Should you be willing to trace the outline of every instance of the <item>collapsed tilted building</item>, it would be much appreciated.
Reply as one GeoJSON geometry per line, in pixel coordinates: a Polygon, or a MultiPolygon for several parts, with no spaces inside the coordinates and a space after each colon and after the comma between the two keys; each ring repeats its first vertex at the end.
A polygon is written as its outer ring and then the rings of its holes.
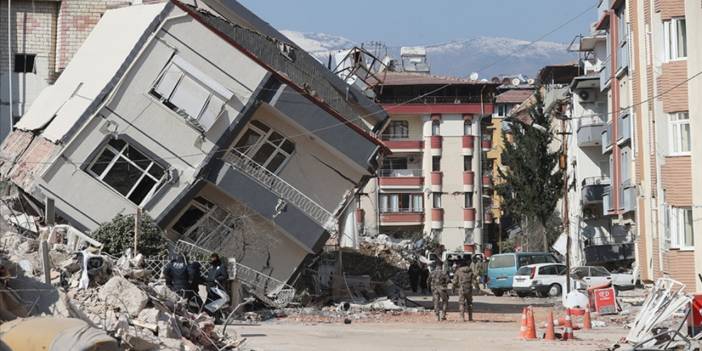
{"type": "Polygon", "coordinates": [[[53,199],[57,213],[66,223],[90,232],[119,213],[132,214],[142,207],[172,239],[183,239],[236,258],[245,265],[287,282],[307,255],[318,252],[335,229],[357,191],[377,169],[378,156],[386,149],[373,135],[385,121],[386,113],[356,88],[348,85],[275,29],[233,0],[201,0],[188,3],[173,1],[108,10],[55,84],[44,90],[2,146],[2,174],[37,202],[53,199]]]}

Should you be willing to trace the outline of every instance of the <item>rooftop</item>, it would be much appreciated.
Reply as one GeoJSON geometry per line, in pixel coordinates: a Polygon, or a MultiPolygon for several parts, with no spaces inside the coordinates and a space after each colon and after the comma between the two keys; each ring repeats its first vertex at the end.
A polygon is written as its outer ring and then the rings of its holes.
{"type": "Polygon", "coordinates": [[[496,97],[496,103],[513,103],[520,104],[533,95],[534,89],[512,89],[504,92],[500,94],[496,97]]]}

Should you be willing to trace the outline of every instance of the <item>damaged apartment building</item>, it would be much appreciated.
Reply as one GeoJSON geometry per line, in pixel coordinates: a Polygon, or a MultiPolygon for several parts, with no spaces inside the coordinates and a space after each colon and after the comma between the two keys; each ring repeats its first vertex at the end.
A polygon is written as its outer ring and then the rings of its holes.
{"type": "Polygon", "coordinates": [[[359,190],[376,170],[379,156],[385,151],[383,144],[371,135],[381,128],[387,116],[383,110],[354,87],[349,86],[295,44],[234,0],[208,0],[185,3],[176,0],[108,10],[54,85],[44,89],[2,146],[2,174],[37,202],[53,199],[58,216],[80,230],[91,231],[121,213],[129,216],[141,208],[170,236],[218,252],[284,282],[289,280],[307,255],[318,252],[344,220],[340,218],[359,190]]]}

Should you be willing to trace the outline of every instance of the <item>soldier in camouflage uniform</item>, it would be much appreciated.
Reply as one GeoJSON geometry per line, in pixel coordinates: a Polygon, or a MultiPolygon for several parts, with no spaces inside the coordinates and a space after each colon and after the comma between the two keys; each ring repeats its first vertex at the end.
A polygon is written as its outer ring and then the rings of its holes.
{"type": "Polygon", "coordinates": [[[469,321],[473,321],[472,313],[473,291],[473,284],[475,280],[475,275],[470,267],[464,263],[454,274],[453,283],[453,289],[458,290],[459,302],[459,309],[461,314],[461,318],[465,323],[465,310],[467,306],[469,321]]]}
{"type": "Polygon", "coordinates": [[[439,321],[446,319],[446,312],[448,305],[448,284],[450,280],[446,272],[444,272],[440,265],[433,265],[432,270],[427,280],[428,284],[430,284],[432,293],[435,313],[439,321]]]}

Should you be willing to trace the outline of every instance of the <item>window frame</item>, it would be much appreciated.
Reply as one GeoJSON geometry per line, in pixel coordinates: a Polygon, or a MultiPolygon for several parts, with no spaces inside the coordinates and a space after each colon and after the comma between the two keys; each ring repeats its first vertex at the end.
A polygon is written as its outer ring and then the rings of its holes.
{"type": "Polygon", "coordinates": [[[465,121],[464,119],[463,131],[463,135],[465,136],[469,136],[473,135],[472,120],[466,119],[465,121]]]}
{"type": "Polygon", "coordinates": [[[669,225],[670,231],[669,235],[670,239],[669,249],[674,249],[684,251],[694,250],[695,243],[694,242],[694,230],[692,214],[692,207],[676,207],[668,206],[666,213],[669,217],[667,221],[669,225]],[[690,228],[689,242],[687,241],[688,237],[686,234],[686,228],[690,228]],[[686,221],[689,221],[690,227],[686,226],[686,221]]]}
{"type": "Polygon", "coordinates": [[[233,149],[244,155],[258,165],[274,174],[277,174],[282,171],[295,154],[297,150],[297,145],[292,141],[285,134],[263,122],[259,120],[251,120],[245,127],[238,137],[234,144],[233,149]],[[254,160],[255,155],[260,151],[264,144],[268,144],[274,147],[273,151],[269,155],[264,163],[259,163],[254,160]],[[247,146],[244,152],[237,149],[244,147],[239,145],[243,138],[250,130],[260,135],[259,138],[251,145],[247,146]],[[278,153],[281,153],[287,156],[275,170],[272,170],[267,167],[278,153]],[[280,135],[284,139],[278,144],[268,141],[273,133],[280,135]],[[293,147],[292,152],[288,152],[281,147],[287,142],[291,143],[293,147]],[[266,131],[254,123],[259,123],[268,128],[266,131]]]}
{"type": "Polygon", "coordinates": [[[692,133],[689,112],[677,112],[668,114],[670,149],[668,154],[672,156],[681,155],[690,155],[692,146],[692,133]],[[687,150],[683,150],[683,127],[687,125],[687,139],[688,141],[687,150]],[[686,118],[679,118],[682,116],[686,116],[686,118]]]}
{"type": "Polygon", "coordinates": [[[437,119],[432,119],[431,122],[431,136],[440,136],[441,134],[441,120],[437,119]]]}
{"type": "Polygon", "coordinates": [[[424,196],[420,193],[381,193],[379,196],[379,204],[378,208],[380,213],[424,213],[424,196]],[[397,207],[393,206],[393,203],[392,199],[396,199],[397,207]],[[406,195],[406,199],[402,198],[406,195]]]}
{"type": "Polygon", "coordinates": [[[670,19],[663,21],[663,30],[664,58],[664,62],[669,62],[682,60],[686,60],[688,56],[688,50],[686,18],[684,17],[674,17],[670,19]],[[684,40],[684,56],[680,54],[680,49],[678,41],[678,31],[680,22],[684,22],[684,27],[685,32],[683,40],[684,40]]]}
{"type": "Polygon", "coordinates": [[[442,193],[438,192],[433,192],[431,193],[432,199],[432,208],[434,209],[438,209],[442,208],[442,201],[441,197],[442,193]]]}
{"type": "Polygon", "coordinates": [[[467,192],[465,193],[464,194],[464,207],[465,209],[469,209],[474,208],[473,192],[467,192]]]}
{"type": "Polygon", "coordinates": [[[382,134],[382,137],[387,140],[409,139],[409,122],[406,120],[391,120],[388,125],[388,126],[382,134]],[[398,129],[402,133],[397,133],[398,129]]]}
{"type": "Polygon", "coordinates": [[[432,169],[432,172],[440,172],[441,170],[441,156],[432,156],[432,161],[431,159],[432,165],[431,164],[432,169]]]}
{"type": "Polygon", "coordinates": [[[130,138],[124,137],[119,137],[115,139],[109,137],[91,156],[91,161],[83,170],[96,180],[123,198],[139,207],[144,207],[164,185],[168,177],[169,166],[161,162],[157,161],[155,156],[130,138]],[[125,160],[132,166],[143,172],[131,187],[127,194],[123,194],[104,179],[109,173],[120,158],[125,160]],[[147,175],[155,183],[150,190],[139,203],[134,202],[130,197],[143,180],[147,175]],[[130,146],[150,161],[148,168],[144,169],[133,160],[127,157],[124,153],[130,146]],[[94,167],[101,157],[107,150],[114,155],[107,165],[99,174],[93,170],[94,167]],[[162,174],[158,179],[149,171],[155,166],[161,168],[162,174]],[[109,143],[114,140],[121,140],[124,144],[119,151],[115,146],[109,143]]]}

